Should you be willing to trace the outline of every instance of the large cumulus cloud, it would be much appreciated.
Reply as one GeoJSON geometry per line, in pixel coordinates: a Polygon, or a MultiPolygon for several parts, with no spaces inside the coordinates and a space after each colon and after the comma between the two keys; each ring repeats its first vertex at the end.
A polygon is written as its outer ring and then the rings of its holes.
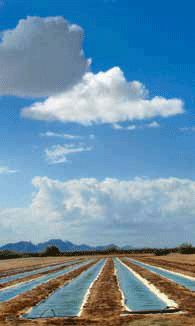
{"type": "Polygon", "coordinates": [[[175,245],[182,241],[191,240],[195,234],[194,215],[195,217],[195,182],[191,180],[174,178],[162,179],[138,179],[127,181],[115,179],[106,179],[102,181],[95,179],[77,179],[64,182],[56,180],[52,180],[47,177],[37,177],[33,179],[33,184],[36,188],[31,205],[26,208],[9,209],[0,211],[1,230],[6,230],[6,234],[12,234],[13,238],[17,240],[26,239],[37,241],[43,240],[49,237],[58,237],[78,242],[93,243],[99,243],[112,242],[120,244],[129,243],[136,245],[151,245],[155,246],[162,245],[175,245]]]}
{"type": "Polygon", "coordinates": [[[57,120],[65,122],[77,122],[86,125],[92,123],[114,123],[122,121],[140,119],[148,119],[160,116],[165,117],[176,115],[184,112],[182,100],[176,98],[168,99],[158,96],[150,98],[148,92],[140,81],[127,81],[122,70],[118,67],[114,67],[104,72],[95,73],[89,72],[90,60],[85,59],[83,48],[83,38],[84,32],[80,26],[68,22],[62,17],[28,17],[20,20],[15,28],[1,31],[0,50],[0,95],[7,95],[35,97],[47,97],[44,101],[36,102],[31,106],[23,109],[22,115],[31,119],[46,120],[57,120]]]}
{"type": "Polygon", "coordinates": [[[40,120],[57,120],[67,122],[77,122],[86,125],[93,122],[98,123],[114,123],[118,121],[149,119],[156,117],[164,117],[173,116],[184,112],[182,99],[167,99],[157,96],[149,100],[148,93],[143,84],[138,81],[127,82],[122,71],[119,67],[115,67],[107,71],[94,74],[91,72],[86,73],[80,83],[76,85],[70,90],[66,91],[59,95],[49,97],[44,102],[36,102],[31,106],[23,109],[22,115],[28,118],[40,120]]]}
{"type": "Polygon", "coordinates": [[[89,61],[85,59],[82,48],[83,38],[83,31],[80,26],[68,23],[63,17],[49,17],[45,18],[37,17],[27,17],[27,19],[21,19],[18,23],[16,28],[2,31],[0,46],[0,95],[30,96],[35,97],[47,96],[61,92],[77,83],[88,69],[89,61]]]}

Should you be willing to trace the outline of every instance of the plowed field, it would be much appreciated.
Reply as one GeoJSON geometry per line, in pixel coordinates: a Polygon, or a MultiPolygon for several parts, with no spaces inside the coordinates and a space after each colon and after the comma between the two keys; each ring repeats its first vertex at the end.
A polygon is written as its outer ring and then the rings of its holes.
{"type": "MultiPolygon", "coordinates": [[[[164,313],[148,314],[144,313],[140,314],[132,313],[125,308],[125,299],[120,287],[112,257],[110,255],[106,260],[102,270],[89,289],[88,294],[80,315],[71,318],[67,316],[61,317],[29,319],[24,318],[23,314],[29,311],[33,307],[45,300],[61,287],[63,287],[94,265],[100,258],[98,257],[92,261],[86,261],[86,264],[38,286],[7,301],[0,303],[0,326],[7,326],[24,325],[28,326],[39,325],[80,325],[117,326],[121,325],[126,326],[130,325],[133,326],[145,325],[162,326],[195,326],[195,293],[167,279],[166,279],[128,261],[125,257],[121,257],[121,260],[134,271],[152,284],[169,298],[176,302],[180,310],[178,313],[164,313]]],[[[172,254],[165,257],[155,257],[151,255],[135,255],[129,257],[151,264],[189,275],[195,276],[195,255],[184,255],[172,254]]],[[[66,258],[61,257],[59,258],[32,258],[9,260],[0,262],[0,272],[4,273],[15,274],[24,271],[33,270],[39,267],[44,267],[65,262],[66,258]]],[[[73,260],[73,264],[77,265],[76,258],[68,258],[68,260],[73,260]]],[[[17,282],[13,284],[8,282],[7,286],[17,286],[17,282]]]]}

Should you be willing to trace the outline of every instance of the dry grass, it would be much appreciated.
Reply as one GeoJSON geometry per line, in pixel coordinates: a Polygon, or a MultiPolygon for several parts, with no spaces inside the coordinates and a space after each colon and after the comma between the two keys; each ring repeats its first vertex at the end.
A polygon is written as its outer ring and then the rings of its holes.
{"type": "MultiPolygon", "coordinates": [[[[180,263],[182,262],[182,264],[187,264],[195,266],[195,254],[185,254],[175,253],[171,253],[165,256],[161,256],[161,259],[165,260],[164,261],[180,263]]],[[[158,256],[153,256],[154,259],[158,261],[158,260],[160,257],[158,256]]]]}
{"type": "Polygon", "coordinates": [[[118,284],[116,277],[114,273],[114,264],[112,259],[108,258],[101,273],[98,278],[94,283],[90,291],[90,294],[82,312],[81,317],[91,319],[104,318],[109,317],[114,315],[119,316],[122,312],[124,310],[122,304],[121,305],[122,299],[121,292],[120,292],[118,284]]]}
{"type": "MultiPolygon", "coordinates": [[[[18,296],[8,301],[1,303],[0,308],[0,323],[5,321],[6,319],[18,317],[30,308],[46,298],[58,288],[71,280],[79,275],[88,268],[95,264],[97,262],[93,262],[74,270],[69,272],[55,279],[53,279],[34,288],[30,291],[25,292],[18,296]]],[[[26,320],[26,325],[28,325],[28,320],[26,320]]]]}
{"type": "MultiPolygon", "coordinates": [[[[168,297],[176,302],[183,313],[184,314],[173,314],[166,316],[167,321],[171,321],[172,325],[195,325],[195,304],[194,306],[195,298],[195,293],[173,282],[147,270],[130,262],[125,259],[122,260],[131,268],[143,277],[160,289],[161,292],[165,293],[168,297]]],[[[166,318],[162,316],[162,320],[166,318]]]]}
{"type": "Polygon", "coordinates": [[[15,271],[22,270],[20,271],[31,269],[38,266],[39,268],[44,267],[48,265],[49,267],[49,265],[61,263],[68,260],[72,259],[72,257],[31,257],[27,258],[23,258],[11,259],[0,260],[0,273],[5,272],[15,271]]]}
{"type": "Polygon", "coordinates": [[[145,254],[129,255],[129,258],[133,258],[134,259],[139,260],[145,263],[152,264],[159,267],[166,268],[175,272],[178,272],[183,273],[187,275],[195,277],[195,254],[188,255],[184,254],[177,254],[173,253],[175,254],[170,254],[166,256],[155,256],[151,254],[145,254]]]}
{"type": "MultiPolygon", "coordinates": [[[[40,277],[44,275],[47,275],[61,270],[65,268],[65,266],[63,266],[57,267],[57,264],[56,267],[57,268],[52,269],[52,270],[40,272],[35,274],[31,275],[25,277],[10,281],[6,282],[0,284],[0,289],[1,289],[5,288],[9,286],[13,286],[21,283],[30,281],[40,277]]],[[[76,265],[74,264],[79,264],[79,262],[75,262],[75,260],[73,260],[71,264],[71,266],[76,265]]]]}
{"type": "MultiPolygon", "coordinates": [[[[32,326],[55,326],[68,325],[91,326],[95,325],[100,326],[195,326],[195,293],[191,292],[183,287],[176,284],[129,262],[127,264],[142,276],[152,283],[162,291],[167,294],[169,298],[176,301],[184,314],[177,314],[137,315],[119,316],[122,310],[121,303],[121,295],[116,278],[114,274],[114,266],[112,260],[109,258],[96,282],[92,286],[87,303],[80,318],[54,318],[30,320],[20,319],[19,315],[28,308],[45,298],[57,288],[82,272],[85,269],[80,269],[71,274],[59,278],[51,281],[21,295],[14,299],[4,303],[0,304],[0,326],[15,326],[19,325],[32,326]],[[1,317],[4,313],[4,318],[1,317]]],[[[190,269],[195,266],[195,255],[191,255],[169,254],[171,255],[160,257],[156,257],[152,255],[139,255],[133,257],[149,263],[153,262],[157,265],[183,272],[190,273],[190,269]]],[[[45,264],[61,262],[53,258],[42,258],[45,264]]],[[[30,266],[29,262],[33,259],[28,257],[25,266],[30,266]]],[[[35,267],[38,262],[37,258],[33,258],[36,262],[35,267]]],[[[64,257],[59,258],[64,260],[64,257]]],[[[7,261],[8,265],[11,263],[7,261]]]]}

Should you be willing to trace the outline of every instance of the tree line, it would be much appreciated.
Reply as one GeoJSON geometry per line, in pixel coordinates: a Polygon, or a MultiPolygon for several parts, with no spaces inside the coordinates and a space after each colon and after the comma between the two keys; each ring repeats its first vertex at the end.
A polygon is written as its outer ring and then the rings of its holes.
{"type": "Polygon", "coordinates": [[[137,249],[123,250],[119,249],[114,246],[109,248],[105,250],[101,250],[97,251],[98,250],[84,251],[71,251],[61,252],[58,247],[54,246],[49,246],[45,248],[42,252],[38,253],[19,253],[14,251],[8,250],[0,250],[0,259],[8,259],[19,258],[32,257],[65,256],[74,256],[91,255],[95,255],[118,254],[140,254],[151,253],[157,256],[161,256],[170,254],[175,252],[183,254],[194,254],[195,252],[195,247],[193,247],[191,243],[184,243],[175,248],[145,248],[137,249]]]}

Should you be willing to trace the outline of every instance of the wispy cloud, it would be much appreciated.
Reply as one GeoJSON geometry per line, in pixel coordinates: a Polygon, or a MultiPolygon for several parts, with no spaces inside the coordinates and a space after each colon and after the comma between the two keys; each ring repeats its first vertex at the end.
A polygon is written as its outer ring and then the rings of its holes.
{"type": "Polygon", "coordinates": [[[191,131],[189,132],[194,132],[195,130],[195,126],[191,126],[193,127],[183,127],[179,128],[179,131],[186,132],[191,131]]]}
{"type": "Polygon", "coordinates": [[[72,140],[75,139],[80,139],[84,138],[82,136],[69,134],[54,132],[48,131],[44,133],[40,133],[40,136],[45,137],[54,137],[68,139],[72,140]]]}
{"type": "Polygon", "coordinates": [[[113,129],[120,130],[134,130],[140,128],[138,126],[134,125],[130,125],[126,127],[120,125],[120,124],[115,123],[113,124],[112,125],[113,129]]]}
{"type": "Polygon", "coordinates": [[[41,133],[40,134],[41,137],[62,138],[68,140],[81,140],[85,138],[88,138],[92,140],[95,139],[95,135],[93,134],[92,134],[85,136],[76,135],[63,133],[48,131],[47,132],[41,133]]]}
{"type": "Polygon", "coordinates": [[[116,123],[112,124],[113,129],[120,130],[129,130],[131,131],[139,129],[148,128],[156,128],[160,127],[160,124],[158,122],[154,121],[151,122],[147,124],[141,125],[130,125],[126,127],[121,126],[121,125],[116,123]]]}
{"type": "Polygon", "coordinates": [[[125,129],[130,130],[134,130],[138,128],[136,125],[130,125],[125,129]]]}
{"type": "Polygon", "coordinates": [[[146,125],[146,127],[151,128],[156,128],[160,127],[160,124],[158,122],[154,121],[146,125]]]}
{"type": "Polygon", "coordinates": [[[17,170],[11,169],[5,166],[0,166],[0,174],[13,174],[19,172],[17,170]]]}
{"type": "Polygon", "coordinates": [[[45,149],[46,160],[51,164],[55,164],[64,163],[68,161],[68,156],[74,154],[83,152],[87,152],[92,150],[92,147],[88,147],[82,144],[77,145],[73,144],[67,145],[58,145],[60,144],[52,146],[49,150],[49,148],[45,149]]]}

